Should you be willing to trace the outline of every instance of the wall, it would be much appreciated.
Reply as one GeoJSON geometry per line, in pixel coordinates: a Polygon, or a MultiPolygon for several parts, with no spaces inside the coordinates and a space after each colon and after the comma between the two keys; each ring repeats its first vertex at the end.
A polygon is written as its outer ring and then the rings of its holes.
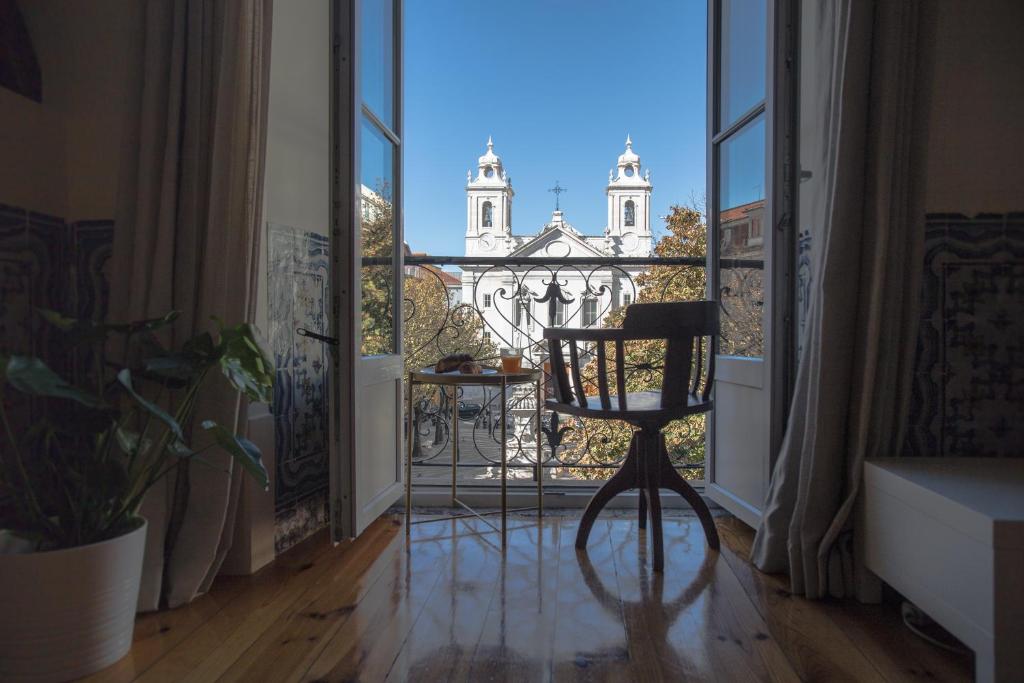
{"type": "Polygon", "coordinates": [[[43,100],[41,105],[7,91],[0,93],[0,138],[5,152],[0,177],[0,202],[76,221],[83,219],[110,219],[114,214],[117,185],[117,172],[125,118],[129,76],[139,63],[142,4],[111,0],[91,0],[87,3],[69,3],[62,0],[33,0],[19,4],[39,62],[43,85],[43,100]]]}
{"type": "Polygon", "coordinates": [[[1002,213],[1024,209],[1024,42],[1020,39],[1024,21],[1024,3],[1014,0],[944,0],[926,3],[925,50],[931,70],[923,75],[930,86],[925,99],[928,151],[926,211],[930,213],[959,213],[970,216],[980,212],[1002,213]]]}
{"type": "Polygon", "coordinates": [[[257,419],[273,421],[273,430],[261,429],[265,440],[273,433],[273,444],[260,444],[266,452],[274,452],[274,547],[279,553],[328,524],[328,361],[325,346],[295,335],[295,329],[303,326],[326,335],[328,294],[327,255],[330,197],[329,117],[330,71],[329,3],[321,2],[274,3],[264,214],[265,219],[258,318],[261,328],[267,331],[278,369],[273,412],[257,419]]]}
{"type": "MultiPolygon", "coordinates": [[[[132,85],[137,86],[141,72],[142,3],[119,0],[29,0],[19,3],[42,71],[42,104],[0,88],[0,263],[6,275],[0,285],[1,332],[0,349],[38,350],[48,342],[32,319],[31,306],[44,305],[83,315],[101,315],[106,296],[104,268],[109,260],[117,195],[118,168],[132,85]]],[[[273,25],[270,108],[268,126],[265,218],[257,324],[270,337],[280,369],[273,413],[257,405],[250,416],[249,435],[262,448],[274,477],[275,497],[266,496],[247,481],[233,547],[223,569],[227,573],[249,573],[327,523],[327,366],[322,346],[306,344],[292,333],[300,325],[326,332],[326,239],[329,211],[329,3],[320,2],[276,3],[273,25]],[[268,291],[279,295],[271,307],[268,291]]]]}
{"type": "Polygon", "coordinates": [[[906,452],[913,455],[973,456],[1020,456],[1017,446],[1024,438],[1024,394],[1020,380],[1020,341],[1024,336],[1024,157],[1024,47],[1019,34],[1024,22],[1024,4],[1013,0],[943,0],[923,4],[921,96],[921,125],[927,126],[927,164],[925,170],[925,245],[921,321],[906,452]]]}
{"type": "Polygon", "coordinates": [[[0,147],[3,151],[3,158],[0,164],[0,203],[58,216],[66,216],[68,212],[67,164],[66,153],[66,131],[64,117],[48,105],[35,102],[4,88],[0,88],[0,147]]]}
{"type": "Polygon", "coordinates": [[[0,350],[40,353],[61,370],[72,370],[78,359],[58,347],[57,340],[32,311],[34,306],[53,308],[74,316],[94,318],[105,316],[107,293],[105,270],[110,256],[122,129],[124,124],[129,65],[136,64],[141,5],[113,0],[97,0],[87,3],[67,3],[60,0],[36,0],[18,3],[41,70],[42,102],[37,102],[0,87],[0,270],[0,350]]]}

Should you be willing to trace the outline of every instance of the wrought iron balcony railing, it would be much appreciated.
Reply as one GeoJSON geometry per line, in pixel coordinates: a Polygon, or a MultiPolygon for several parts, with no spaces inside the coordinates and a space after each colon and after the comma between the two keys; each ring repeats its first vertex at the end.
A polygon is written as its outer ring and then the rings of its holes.
{"type": "MultiPolygon", "coordinates": [[[[706,289],[704,257],[642,258],[505,258],[412,256],[405,259],[403,344],[408,369],[432,366],[439,358],[452,353],[469,353],[479,360],[496,364],[500,347],[522,349],[524,366],[542,369],[548,380],[547,348],[542,339],[544,327],[595,327],[619,324],[624,308],[634,302],[703,299],[706,289]],[[442,270],[443,265],[460,267],[461,276],[442,270]]],[[[519,476],[566,482],[606,478],[623,459],[631,433],[629,425],[587,420],[545,411],[537,434],[535,390],[524,386],[509,398],[507,432],[510,469],[519,476]],[[541,462],[537,463],[537,438],[542,442],[541,462]]],[[[481,387],[466,388],[453,395],[450,388],[418,387],[414,402],[413,463],[422,484],[431,482],[430,466],[450,467],[452,402],[457,401],[460,430],[459,468],[477,468],[476,479],[490,479],[500,464],[500,415],[497,392],[481,387]]],[[[761,316],[761,261],[731,260],[722,266],[729,269],[729,287],[722,287],[723,311],[723,336],[729,335],[732,352],[759,346],[758,327],[742,321],[761,316]]],[[[665,433],[674,464],[690,479],[703,478],[705,440],[703,415],[672,423],[665,433]]],[[[626,349],[626,382],[632,391],[660,386],[660,353],[648,341],[626,349]]],[[[596,375],[585,374],[582,380],[597,392],[596,375]]],[[[376,259],[364,259],[364,265],[376,265],[376,259]]]]}

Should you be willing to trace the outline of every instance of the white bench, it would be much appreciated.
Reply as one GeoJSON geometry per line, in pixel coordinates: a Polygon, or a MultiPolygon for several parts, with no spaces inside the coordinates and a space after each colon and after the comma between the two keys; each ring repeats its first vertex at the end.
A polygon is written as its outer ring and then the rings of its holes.
{"type": "Polygon", "coordinates": [[[859,543],[866,568],[885,581],[975,651],[977,681],[1024,681],[1024,459],[958,458],[898,458],[867,461],[865,468],[859,543]]]}

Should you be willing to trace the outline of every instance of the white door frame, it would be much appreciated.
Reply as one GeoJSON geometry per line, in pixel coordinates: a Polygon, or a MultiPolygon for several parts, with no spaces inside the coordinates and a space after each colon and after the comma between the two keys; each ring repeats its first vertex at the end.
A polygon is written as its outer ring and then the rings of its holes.
{"type": "Polygon", "coordinates": [[[792,313],[795,293],[792,282],[794,248],[795,102],[797,0],[767,0],[767,18],[765,99],[718,131],[720,98],[719,53],[720,12],[722,0],[709,0],[708,11],[707,150],[708,298],[718,299],[721,285],[719,253],[719,146],[763,115],[765,124],[764,254],[763,287],[764,294],[763,323],[764,349],[760,359],[717,355],[715,411],[709,416],[707,438],[706,495],[752,527],[759,523],[775,458],[781,444],[793,378],[794,356],[792,313]],[[717,437],[721,412],[733,406],[724,405],[718,390],[720,383],[759,391],[759,395],[742,389],[756,413],[750,418],[755,426],[755,451],[741,454],[728,451],[734,446],[717,437]],[[720,475],[729,463],[739,465],[732,472],[751,466],[747,490],[741,493],[720,475]]]}
{"type": "Polygon", "coordinates": [[[402,97],[402,53],[403,13],[402,0],[385,0],[394,6],[393,129],[380,120],[363,101],[360,80],[360,13],[364,0],[331,0],[331,224],[330,228],[331,286],[331,335],[336,341],[332,361],[336,369],[331,390],[331,438],[330,461],[331,536],[335,542],[357,536],[402,495],[404,486],[402,460],[402,288],[403,260],[402,146],[400,135],[404,128],[402,97]],[[394,235],[392,332],[395,353],[375,356],[361,356],[361,154],[360,131],[364,120],[368,121],[394,146],[392,195],[394,235]],[[365,390],[375,386],[384,400],[367,402],[365,390]],[[373,471],[395,474],[385,483],[368,476],[373,471]],[[367,411],[373,411],[373,417],[385,419],[367,419],[367,411]],[[381,434],[366,434],[371,427],[381,434]]]}

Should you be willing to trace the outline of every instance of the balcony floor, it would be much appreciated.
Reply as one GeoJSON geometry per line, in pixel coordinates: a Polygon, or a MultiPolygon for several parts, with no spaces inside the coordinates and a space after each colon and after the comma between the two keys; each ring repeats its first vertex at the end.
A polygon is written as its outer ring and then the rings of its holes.
{"type": "Polygon", "coordinates": [[[302,544],[253,577],[221,578],[210,593],[185,608],[141,617],[130,656],[91,680],[214,681],[548,680],[895,681],[911,680],[970,681],[971,658],[954,656],[922,642],[901,625],[897,607],[808,601],[788,595],[786,580],[757,573],[745,559],[752,539],[751,530],[729,516],[717,519],[723,543],[721,555],[707,554],[700,526],[693,516],[677,514],[666,520],[666,573],[657,581],[636,551],[641,534],[634,519],[619,514],[597,521],[587,555],[578,555],[573,547],[577,517],[553,510],[538,528],[536,516],[511,517],[508,549],[502,553],[497,535],[477,520],[414,525],[409,543],[399,519],[382,518],[355,542],[332,547],[322,534],[302,544]]]}

